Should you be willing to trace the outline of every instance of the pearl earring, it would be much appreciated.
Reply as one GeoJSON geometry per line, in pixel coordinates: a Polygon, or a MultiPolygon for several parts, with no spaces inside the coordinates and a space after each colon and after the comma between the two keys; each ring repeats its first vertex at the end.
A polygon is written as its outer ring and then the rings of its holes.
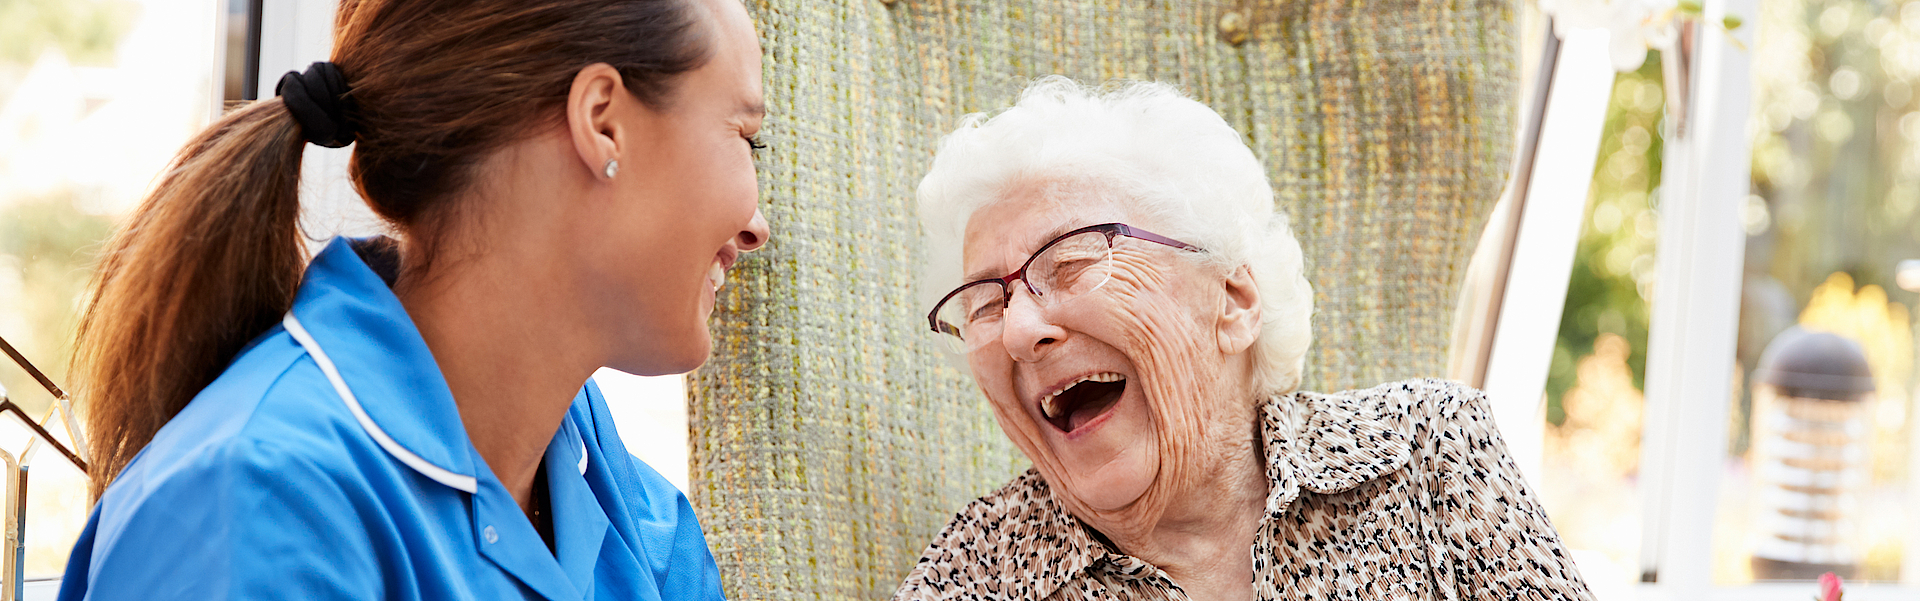
{"type": "Polygon", "coordinates": [[[604,173],[607,178],[611,179],[615,177],[619,169],[619,165],[616,159],[609,159],[606,163],[604,169],[604,173]]]}

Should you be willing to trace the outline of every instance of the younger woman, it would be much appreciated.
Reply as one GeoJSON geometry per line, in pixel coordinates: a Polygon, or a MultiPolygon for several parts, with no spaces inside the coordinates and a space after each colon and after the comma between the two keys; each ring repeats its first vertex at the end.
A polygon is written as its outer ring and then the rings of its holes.
{"type": "Polygon", "coordinates": [[[758,38],[738,0],[343,0],[331,61],[281,79],[278,97],[235,110],[193,140],[106,251],[80,335],[76,385],[87,414],[98,506],[71,556],[62,599],[719,599],[717,570],[685,497],[625,450],[590,374],[603,365],[642,375],[678,373],[700,365],[710,348],[705,322],[729,266],[766,241],[751,154],[762,111],[758,38]],[[358,191],[396,234],[392,239],[334,240],[307,264],[297,223],[299,167],[307,143],[354,147],[350,171],[358,191]]]}

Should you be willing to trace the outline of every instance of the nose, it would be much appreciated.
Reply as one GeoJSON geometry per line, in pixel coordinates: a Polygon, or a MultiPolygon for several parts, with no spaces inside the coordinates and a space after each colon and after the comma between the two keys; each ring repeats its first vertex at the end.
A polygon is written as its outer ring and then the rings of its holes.
{"type": "Polygon", "coordinates": [[[1023,284],[1017,283],[1004,311],[1001,341],[1012,358],[1022,362],[1034,362],[1044,357],[1046,353],[1065,337],[1066,331],[1058,325],[1051,322],[1045,309],[1032,297],[1023,284]]]}
{"type": "Polygon", "coordinates": [[[738,249],[742,252],[749,252],[763,247],[770,237],[770,227],[760,210],[756,208],[746,228],[737,233],[735,238],[738,249]]]}

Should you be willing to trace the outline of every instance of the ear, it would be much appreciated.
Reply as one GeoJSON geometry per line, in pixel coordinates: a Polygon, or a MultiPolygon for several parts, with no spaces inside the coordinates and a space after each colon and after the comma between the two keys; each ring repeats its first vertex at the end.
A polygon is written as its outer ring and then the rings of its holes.
{"type": "Polygon", "coordinates": [[[623,79],[617,70],[605,63],[596,63],[580,69],[573,80],[565,107],[566,127],[581,162],[596,180],[606,181],[605,168],[607,161],[620,158],[622,140],[629,139],[630,132],[622,131],[621,123],[613,118],[623,101],[628,98],[623,79]]]}
{"type": "Polygon", "coordinates": [[[1223,289],[1221,313],[1216,325],[1216,332],[1221,351],[1225,354],[1232,355],[1244,352],[1257,340],[1261,330],[1261,305],[1260,294],[1249,267],[1243,265],[1232,270],[1222,282],[1223,289]]]}

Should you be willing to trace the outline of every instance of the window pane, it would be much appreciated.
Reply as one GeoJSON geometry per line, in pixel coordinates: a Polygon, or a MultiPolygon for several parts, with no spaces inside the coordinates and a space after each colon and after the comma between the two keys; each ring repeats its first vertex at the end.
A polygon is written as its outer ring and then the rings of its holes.
{"type": "Polygon", "coordinates": [[[1920,113],[1914,113],[1913,85],[1920,69],[1920,3],[1783,0],[1763,2],[1755,57],[1754,88],[1753,186],[1740,223],[1748,233],[1731,425],[1715,547],[1726,551],[1717,574],[1722,583],[1814,578],[1828,570],[1854,581],[1898,581],[1904,554],[1913,552],[1911,476],[1911,394],[1915,347],[1909,306],[1914,296],[1896,286],[1896,266],[1904,259],[1920,258],[1914,209],[1920,197],[1920,156],[1910,138],[1920,135],[1920,113]]]}
{"type": "Polygon", "coordinates": [[[1664,107],[1660,55],[1653,52],[1638,70],[1617,74],[1597,157],[1588,204],[1547,383],[1547,420],[1538,488],[1552,520],[1600,599],[1627,597],[1638,578],[1642,524],[1639,473],[1645,367],[1657,221],[1653,199],[1660,185],[1664,107]]]}
{"type": "MultiPolygon", "coordinates": [[[[0,3],[0,333],[59,382],[64,383],[77,310],[97,249],[117,219],[137,201],[189,136],[204,126],[217,103],[213,82],[217,4],[210,0],[18,0],[0,3]]],[[[85,479],[46,448],[35,455],[27,505],[26,572],[29,577],[59,576],[88,511],[85,479]]],[[[10,361],[0,364],[0,380],[12,398],[38,417],[53,399],[10,361]]],[[[26,444],[20,433],[0,433],[0,447],[18,455],[26,444]]]]}

